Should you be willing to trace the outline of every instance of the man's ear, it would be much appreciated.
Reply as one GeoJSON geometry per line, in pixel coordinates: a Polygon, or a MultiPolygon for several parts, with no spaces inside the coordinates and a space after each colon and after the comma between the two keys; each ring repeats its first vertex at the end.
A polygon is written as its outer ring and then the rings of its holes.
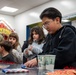
{"type": "Polygon", "coordinates": [[[57,17],[55,19],[57,23],[60,23],[60,19],[61,18],[57,17]]]}
{"type": "Polygon", "coordinates": [[[4,47],[2,46],[1,47],[4,51],[4,47]]]}

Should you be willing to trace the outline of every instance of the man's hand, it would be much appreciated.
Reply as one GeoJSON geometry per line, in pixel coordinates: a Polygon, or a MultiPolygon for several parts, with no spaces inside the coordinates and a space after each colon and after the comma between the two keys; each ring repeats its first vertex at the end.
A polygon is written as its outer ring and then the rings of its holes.
{"type": "Polygon", "coordinates": [[[37,66],[37,59],[35,57],[34,59],[30,60],[23,64],[26,66],[29,67],[33,67],[37,66]]]}

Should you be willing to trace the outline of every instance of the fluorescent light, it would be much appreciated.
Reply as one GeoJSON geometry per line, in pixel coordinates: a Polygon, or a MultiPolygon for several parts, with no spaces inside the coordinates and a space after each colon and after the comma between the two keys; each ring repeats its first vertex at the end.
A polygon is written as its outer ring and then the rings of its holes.
{"type": "Polygon", "coordinates": [[[4,6],[5,7],[1,8],[2,11],[9,12],[16,12],[18,9],[10,7],[4,6]]]}

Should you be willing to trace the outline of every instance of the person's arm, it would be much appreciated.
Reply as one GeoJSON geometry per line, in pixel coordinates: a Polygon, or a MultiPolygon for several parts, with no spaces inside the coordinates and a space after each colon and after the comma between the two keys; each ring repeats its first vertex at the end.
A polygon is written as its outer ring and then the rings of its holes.
{"type": "Polygon", "coordinates": [[[54,53],[55,51],[56,56],[55,65],[55,69],[58,68],[63,68],[66,64],[66,66],[72,63],[73,62],[74,62],[76,54],[75,46],[76,42],[76,35],[74,31],[70,28],[66,28],[62,36],[60,43],[59,42],[58,47],[53,49],[54,53]]]}
{"type": "Polygon", "coordinates": [[[13,49],[12,52],[12,53],[14,57],[16,62],[18,63],[22,63],[23,61],[23,53],[19,53],[17,50],[13,49]]]}
{"type": "Polygon", "coordinates": [[[24,57],[25,56],[28,55],[28,48],[26,48],[23,52],[24,57]]]}
{"type": "Polygon", "coordinates": [[[35,58],[30,60],[23,64],[28,67],[33,67],[37,66],[37,62],[38,64],[37,59],[38,58],[35,58]]]}
{"type": "Polygon", "coordinates": [[[29,48],[27,48],[23,51],[23,55],[26,57],[27,57],[33,54],[32,51],[29,50],[29,48]]]}
{"type": "Polygon", "coordinates": [[[36,45],[38,46],[33,46],[31,51],[36,54],[38,54],[42,52],[43,51],[42,48],[44,44],[45,43],[41,43],[41,44],[36,45]]]}

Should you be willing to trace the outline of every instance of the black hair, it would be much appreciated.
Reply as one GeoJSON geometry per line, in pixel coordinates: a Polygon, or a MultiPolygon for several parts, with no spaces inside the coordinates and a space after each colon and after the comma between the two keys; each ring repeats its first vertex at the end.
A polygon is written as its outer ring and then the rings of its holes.
{"type": "Polygon", "coordinates": [[[5,41],[5,40],[1,42],[0,45],[1,47],[5,47],[3,48],[8,52],[10,52],[12,49],[12,45],[9,41],[5,41]]]}
{"type": "Polygon", "coordinates": [[[41,19],[43,19],[43,17],[48,17],[49,19],[53,19],[53,20],[57,17],[61,18],[60,19],[60,23],[61,23],[62,15],[60,11],[55,8],[51,7],[48,8],[47,8],[41,13],[40,18],[41,19]]]}

